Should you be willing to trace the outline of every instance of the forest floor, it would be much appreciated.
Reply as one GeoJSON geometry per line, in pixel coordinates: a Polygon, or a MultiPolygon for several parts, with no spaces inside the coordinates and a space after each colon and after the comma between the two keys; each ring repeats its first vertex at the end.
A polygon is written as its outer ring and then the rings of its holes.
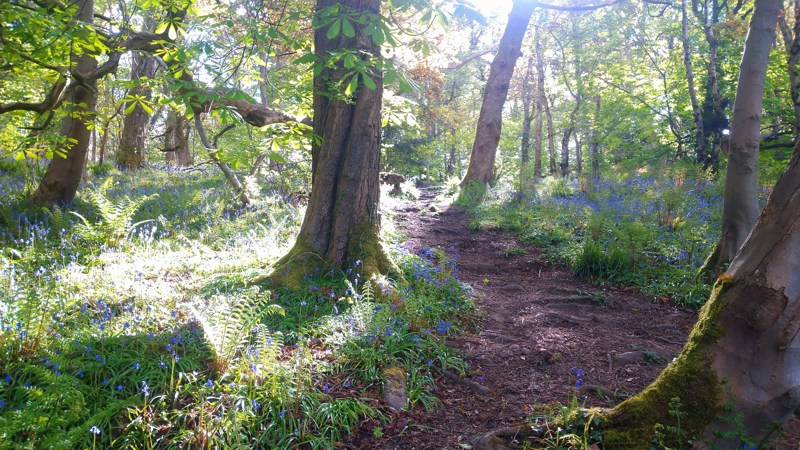
{"type": "MultiPolygon", "coordinates": [[[[493,430],[519,422],[557,402],[567,405],[577,394],[579,403],[588,406],[610,407],[647,386],[680,351],[696,319],[696,312],[679,308],[670,302],[647,298],[630,289],[595,286],[576,278],[565,268],[551,265],[539,259],[536,248],[526,247],[512,236],[496,231],[473,231],[469,229],[470,216],[466,210],[443,202],[440,189],[421,189],[418,200],[401,203],[395,214],[396,226],[406,236],[412,248],[438,248],[450,254],[457,253],[461,280],[473,287],[477,308],[483,320],[476,329],[448,342],[460,351],[470,366],[471,372],[464,379],[450,375],[439,380],[434,393],[445,406],[429,412],[420,407],[398,414],[384,432],[380,445],[369,439],[358,447],[397,450],[465,449],[481,436],[493,430]],[[582,370],[581,390],[576,389],[576,371],[582,370]]],[[[776,448],[796,449],[798,440],[795,431],[776,448]]],[[[798,428],[795,420],[789,430],[798,428]]]]}

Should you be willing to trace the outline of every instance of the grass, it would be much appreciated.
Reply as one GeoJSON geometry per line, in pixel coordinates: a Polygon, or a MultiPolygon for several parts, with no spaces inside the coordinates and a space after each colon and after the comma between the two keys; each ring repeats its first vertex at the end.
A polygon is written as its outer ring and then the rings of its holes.
{"type": "Polygon", "coordinates": [[[444,370],[464,371],[464,363],[444,345],[444,336],[459,331],[471,308],[451,254],[407,247],[390,234],[384,237],[403,275],[382,282],[402,295],[393,302],[384,301],[362,277],[357,264],[342,271],[320,271],[304,279],[299,289],[270,291],[264,286],[248,286],[247,281],[264,272],[290,247],[304,211],[278,186],[263,180],[256,207],[242,210],[229,207],[233,198],[220,177],[202,173],[178,173],[154,170],[133,175],[96,170],[82,191],[73,211],[27,209],[22,200],[26,182],[8,171],[0,173],[0,241],[3,247],[0,253],[0,449],[39,448],[332,448],[365,423],[379,423],[386,418],[380,396],[382,369],[397,365],[406,373],[410,407],[434,408],[439,404],[431,392],[434,378],[444,370]],[[118,206],[123,215],[112,218],[108,209],[118,206]]]}
{"type": "Polygon", "coordinates": [[[631,285],[650,295],[671,298],[685,306],[696,308],[702,305],[711,293],[707,281],[696,277],[696,273],[718,238],[721,212],[721,185],[713,182],[683,178],[640,177],[603,182],[590,186],[559,179],[545,179],[537,188],[538,193],[528,196],[501,189],[491,189],[483,206],[473,208],[473,219],[470,225],[473,229],[506,229],[517,233],[525,243],[542,248],[544,257],[554,263],[569,266],[576,275],[600,284],[631,285]]]}

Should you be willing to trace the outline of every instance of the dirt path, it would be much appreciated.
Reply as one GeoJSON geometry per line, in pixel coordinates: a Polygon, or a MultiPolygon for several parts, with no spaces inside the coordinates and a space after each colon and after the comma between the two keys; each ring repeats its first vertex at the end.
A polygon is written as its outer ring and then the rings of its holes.
{"type": "Polygon", "coordinates": [[[535,249],[525,247],[511,237],[498,232],[473,232],[468,229],[469,215],[460,208],[436,203],[437,189],[422,189],[420,198],[401,207],[397,214],[397,223],[414,248],[438,248],[458,252],[462,280],[475,288],[478,308],[486,315],[479,333],[463,336],[451,343],[461,350],[474,371],[469,378],[475,385],[443,378],[435,392],[445,405],[443,410],[426,412],[418,408],[397,419],[404,427],[393,426],[387,434],[384,449],[460,449],[491,430],[520,421],[532,412],[531,406],[557,401],[566,402],[575,391],[575,377],[570,371],[583,370],[581,400],[592,406],[609,406],[640,390],[653,380],[669,360],[679,352],[696,318],[694,313],[623,290],[598,288],[576,279],[565,269],[549,265],[539,259],[535,249]],[[527,254],[517,255],[512,249],[525,248],[527,254]],[[592,385],[601,386],[604,393],[598,394],[592,385]]]}

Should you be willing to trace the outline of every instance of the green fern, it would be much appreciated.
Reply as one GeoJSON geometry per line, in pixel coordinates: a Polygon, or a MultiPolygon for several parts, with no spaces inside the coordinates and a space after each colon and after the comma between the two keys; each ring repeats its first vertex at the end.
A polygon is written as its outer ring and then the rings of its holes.
{"type": "Polygon", "coordinates": [[[243,296],[231,302],[223,296],[213,296],[210,300],[217,308],[212,312],[203,311],[192,305],[188,305],[191,312],[203,329],[206,339],[212,351],[215,362],[215,368],[219,371],[224,371],[236,357],[244,354],[248,348],[251,354],[258,355],[269,351],[274,344],[274,340],[268,330],[260,325],[263,319],[267,316],[276,314],[285,315],[285,311],[281,306],[268,303],[271,301],[269,293],[258,293],[257,288],[253,288],[256,295],[243,296]]]}
{"type": "Polygon", "coordinates": [[[97,224],[93,224],[83,216],[76,212],[71,212],[83,222],[77,226],[75,230],[78,235],[88,241],[103,243],[111,247],[118,247],[140,225],[154,220],[150,219],[133,223],[132,219],[136,211],[147,201],[157,196],[156,194],[142,197],[135,199],[125,196],[116,203],[113,202],[102,193],[110,186],[111,178],[96,190],[85,193],[89,199],[97,208],[101,220],[97,224]]]}

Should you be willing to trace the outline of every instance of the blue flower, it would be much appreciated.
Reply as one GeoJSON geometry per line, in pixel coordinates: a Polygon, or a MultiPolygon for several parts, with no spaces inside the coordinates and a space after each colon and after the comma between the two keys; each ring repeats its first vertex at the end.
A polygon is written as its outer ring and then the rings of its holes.
{"type": "Polygon", "coordinates": [[[94,425],[89,429],[90,433],[91,433],[95,435],[99,435],[101,434],[101,430],[95,425],[94,425]]]}

